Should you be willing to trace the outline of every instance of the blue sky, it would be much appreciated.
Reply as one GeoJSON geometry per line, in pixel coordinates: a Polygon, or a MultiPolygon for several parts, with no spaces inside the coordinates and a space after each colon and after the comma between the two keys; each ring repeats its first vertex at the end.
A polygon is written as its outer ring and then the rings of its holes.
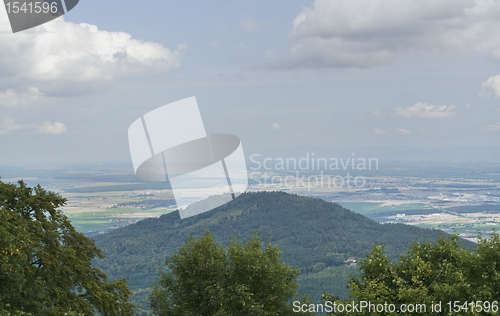
{"type": "Polygon", "coordinates": [[[152,1],[146,2],[81,0],[78,6],[63,17],[27,31],[11,34],[5,12],[0,10],[0,163],[39,162],[128,161],[127,127],[140,116],[162,105],[195,95],[208,132],[234,134],[241,138],[245,149],[253,151],[304,146],[338,147],[435,146],[498,146],[500,133],[500,36],[500,3],[487,0],[370,0],[260,1],[152,1]]]}

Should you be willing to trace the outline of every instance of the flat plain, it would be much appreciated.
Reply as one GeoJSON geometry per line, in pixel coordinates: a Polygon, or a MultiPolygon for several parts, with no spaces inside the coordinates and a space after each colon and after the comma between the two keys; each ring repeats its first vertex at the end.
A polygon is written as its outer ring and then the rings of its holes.
{"type": "MultiPolygon", "coordinates": [[[[449,233],[457,233],[470,240],[477,241],[478,235],[486,236],[493,231],[500,229],[500,162],[485,163],[441,164],[390,164],[377,170],[351,172],[351,177],[363,178],[363,184],[321,181],[321,176],[340,179],[347,179],[345,173],[319,175],[312,172],[251,172],[249,191],[284,191],[291,194],[305,195],[340,204],[344,207],[380,222],[395,222],[422,227],[439,229],[449,233]],[[286,178],[290,181],[286,183],[271,180],[286,178]]],[[[33,166],[0,166],[0,173],[3,182],[15,182],[22,179],[32,186],[39,184],[48,189],[59,193],[68,200],[67,205],[61,209],[78,230],[90,236],[102,233],[137,222],[145,218],[156,217],[178,209],[171,191],[166,182],[146,182],[138,180],[129,166],[95,164],[91,165],[33,166]]],[[[194,189],[189,192],[194,199],[200,192],[194,189]]]]}

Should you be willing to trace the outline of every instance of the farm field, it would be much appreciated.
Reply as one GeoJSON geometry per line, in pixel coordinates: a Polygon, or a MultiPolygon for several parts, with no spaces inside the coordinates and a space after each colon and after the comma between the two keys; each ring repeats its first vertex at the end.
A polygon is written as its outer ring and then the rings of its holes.
{"type": "Polygon", "coordinates": [[[160,200],[171,201],[169,193],[160,191],[152,191],[108,192],[102,191],[91,193],[69,193],[63,194],[68,200],[67,205],[61,209],[77,230],[88,235],[93,235],[105,232],[134,223],[146,218],[157,217],[175,210],[175,205],[167,205],[172,203],[167,203],[162,207],[150,207],[151,202],[160,200]]]}
{"type": "Polygon", "coordinates": [[[173,211],[174,209],[168,210],[160,209],[141,210],[136,208],[115,208],[103,210],[97,210],[89,208],[88,210],[66,211],[65,214],[78,231],[85,233],[98,233],[125,226],[139,221],[145,218],[158,217],[163,214],[173,211]]]}
{"type": "MultiPolygon", "coordinates": [[[[398,167],[389,167],[371,172],[364,177],[365,182],[362,187],[333,184],[322,186],[312,174],[276,172],[267,175],[267,187],[265,178],[259,178],[259,173],[253,172],[248,191],[284,191],[291,194],[304,195],[337,203],[349,209],[379,222],[392,222],[443,230],[450,233],[456,232],[467,238],[476,238],[479,232],[485,234],[500,229],[500,173],[497,164],[483,165],[464,165],[460,168],[441,166],[406,165],[398,167]],[[273,185],[274,176],[291,176],[288,186],[273,185]]],[[[62,209],[78,230],[90,236],[103,233],[151,217],[157,217],[177,209],[172,193],[165,182],[140,182],[129,167],[105,166],[58,167],[50,166],[38,169],[17,167],[4,168],[2,182],[16,182],[21,179],[31,186],[39,184],[48,189],[59,193],[69,201],[62,209]]],[[[189,193],[194,199],[202,192],[193,189],[189,193]]]]}
{"type": "Polygon", "coordinates": [[[366,214],[390,212],[398,212],[403,213],[410,210],[427,210],[432,211],[432,207],[423,203],[399,203],[395,201],[393,205],[390,200],[385,202],[339,202],[340,205],[357,213],[362,214],[366,214]]]}

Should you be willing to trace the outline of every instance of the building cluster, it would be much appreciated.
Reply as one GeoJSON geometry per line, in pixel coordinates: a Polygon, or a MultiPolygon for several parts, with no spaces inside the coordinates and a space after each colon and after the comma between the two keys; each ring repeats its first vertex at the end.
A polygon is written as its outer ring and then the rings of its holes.
{"type": "Polygon", "coordinates": [[[344,264],[347,266],[355,267],[357,266],[357,262],[354,258],[350,258],[346,260],[345,259],[344,264]]]}

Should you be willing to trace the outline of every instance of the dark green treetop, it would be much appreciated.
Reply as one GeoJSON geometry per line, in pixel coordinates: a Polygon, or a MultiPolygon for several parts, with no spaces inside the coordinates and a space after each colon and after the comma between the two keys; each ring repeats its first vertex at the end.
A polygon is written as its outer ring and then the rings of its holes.
{"type": "MultiPolygon", "coordinates": [[[[498,306],[500,299],[500,236],[494,232],[489,238],[480,238],[476,249],[472,251],[467,250],[459,240],[458,235],[454,235],[449,238],[443,236],[434,243],[427,242],[421,243],[415,242],[405,255],[401,256],[399,262],[393,264],[385,254],[383,247],[376,246],[366,259],[360,260],[360,269],[362,273],[360,277],[352,277],[349,284],[351,301],[368,301],[374,304],[395,304],[397,308],[403,304],[425,304],[427,309],[424,315],[448,315],[451,309],[447,302],[451,302],[452,314],[457,315],[472,315],[477,314],[498,315],[498,306]],[[471,302],[485,302],[482,311],[474,313],[471,309],[471,302]],[[432,311],[430,304],[441,302],[441,311],[432,311]],[[485,313],[484,308],[487,304],[491,308],[485,313]],[[455,302],[461,306],[456,306],[455,302]]],[[[326,293],[322,299],[341,302],[338,298],[326,293]]],[[[400,312],[389,313],[384,311],[378,315],[405,315],[400,312]]]]}
{"type": "Polygon", "coordinates": [[[293,269],[283,262],[278,248],[274,247],[268,242],[263,245],[258,235],[254,235],[247,243],[243,243],[240,238],[233,238],[226,251],[222,245],[218,244],[210,233],[206,232],[203,236],[196,240],[191,237],[179,251],[166,261],[167,271],[161,273],[159,281],[155,288],[151,297],[152,310],[158,315],[202,315],[206,316],[215,315],[293,315],[292,307],[289,301],[296,295],[296,291],[299,285],[295,280],[299,273],[298,269],[293,269]]]}
{"type": "Polygon", "coordinates": [[[124,279],[108,282],[106,273],[92,266],[91,260],[96,257],[103,258],[103,253],[95,246],[93,241],[75,230],[67,218],[58,208],[65,205],[66,200],[56,193],[49,192],[38,186],[30,188],[21,180],[17,185],[0,182],[0,315],[94,315],[95,310],[105,315],[133,315],[133,305],[128,302],[130,292],[124,279]]]}

